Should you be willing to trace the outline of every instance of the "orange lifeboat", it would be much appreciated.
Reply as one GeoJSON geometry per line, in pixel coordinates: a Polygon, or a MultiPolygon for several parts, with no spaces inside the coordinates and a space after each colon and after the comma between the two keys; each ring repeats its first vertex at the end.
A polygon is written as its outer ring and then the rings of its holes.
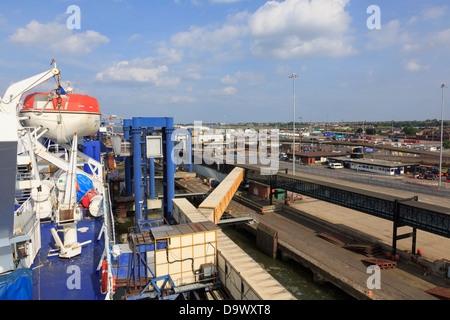
{"type": "Polygon", "coordinates": [[[23,103],[23,107],[20,111],[21,115],[25,118],[24,125],[28,127],[42,127],[49,130],[43,135],[57,143],[67,143],[72,140],[75,131],[78,137],[89,135],[97,133],[100,126],[101,114],[98,101],[94,98],[86,95],[75,94],[71,93],[60,95],[49,93],[34,93],[26,96],[23,103]]]}

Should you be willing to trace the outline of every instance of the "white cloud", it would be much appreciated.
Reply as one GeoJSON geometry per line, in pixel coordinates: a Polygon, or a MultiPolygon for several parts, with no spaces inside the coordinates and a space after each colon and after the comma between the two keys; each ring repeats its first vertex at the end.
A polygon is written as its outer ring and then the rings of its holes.
{"type": "Polygon", "coordinates": [[[210,0],[211,3],[232,3],[239,2],[242,0],[210,0]]]}
{"type": "Polygon", "coordinates": [[[137,33],[136,33],[132,35],[128,38],[128,42],[129,41],[131,42],[136,40],[141,37],[141,35],[137,33]]]}
{"type": "Polygon", "coordinates": [[[5,25],[6,25],[7,21],[7,20],[1,13],[0,16],[0,26],[5,25]]]}
{"type": "Polygon", "coordinates": [[[401,25],[399,20],[393,20],[382,26],[382,28],[378,30],[373,30],[368,33],[368,42],[365,47],[366,49],[371,50],[376,50],[381,49],[392,46],[401,44],[405,45],[404,50],[417,49],[417,44],[412,45],[411,42],[414,42],[411,37],[401,25]]]}
{"type": "Polygon", "coordinates": [[[417,50],[421,47],[417,44],[412,44],[408,43],[404,45],[403,44],[402,51],[407,52],[412,52],[417,50]]]}
{"type": "MultiPolygon", "coordinates": [[[[351,0],[286,0],[281,2],[277,1],[268,1],[252,14],[245,11],[228,16],[225,22],[217,25],[199,26],[191,26],[188,31],[177,33],[171,37],[170,44],[177,48],[189,48],[194,56],[203,53],[213,54],[216,60],[233,59],[241,58],[243,53],[238,50],[247,48],[243,46],[244,40],[249,41],[251,51],[255,56],[283,59],[289,59],[311,57],[341,57],[358,53],[351,45],[350,15],[344,10],[351,0]]],[[[219,0],[223,2],[227,0],[219,0]]]]}
{"type": "Polygon", "coordinates": [[[441,7],[433,7],[427,8],[422,11],[423,19],[426,21],[432,20],[436,20],[441,18],[446,15],[447,7],[445,6],[441,7]]]}
{"type": "Polygon", "coordinates": [[[258,75],[252,72],[244,72],[238,71],[233,75],[227,75],[221,79],[221,83],[225,85],[235,85],[239,82],[244,81],[249,85],[252,86],[257,85],[263,82],[264,80],[264,76],[262,75],[258,75]]]}
{"type": "Polygon", "coordinates": [[[144,59],[137,58],[130,61],[123,61],[116,63],[102,72],[97,73],[96,80],[107,82],[114,82],[118,81],[128,82],[149,83],[158,86],[177,86],[180,82],[180,78],[176,77],[167,77],[166,75],[169,69],[166,65],[159,65],[155,64],[155,60],[152,57],[144,59]]]}
{"type": "Polygon", "coordinates": [[[195,51],[206,52],[214,52],[222,50],[225,47],[238,48],[241,44],[238,38],[242,36],[242,28],[237,25],[227,24],[219,28],[216,28],[212,26],[201,27],[193,26],[190,27],[189,31],[178,33],[171,37],[171,43],[176,47],[182,47],[194,49],[195,51]]]}
{"type": "Polygon", "coordinates": [[[236,78],[229,75],[227,75],[221,79],[221,83],[227,85],[232,85],[237,84],[238,80],[236,78]]]}
{"type": "Polygon", "coordinates": [[[406,25],[410,26],[414,25],[419,21],[419,17],[415,16],[412,16],[406,23],[406,25]]]}
{"type": "Polygon", "coordinates": [[[405,65],[405,69],[409,71],[417,71],[421,69],[421,67],[418,63],[417,60],[412,59],[408,61],[407,61],[405,65]]]}
{"type": "Polygon", "coordinates": [[[195,72],[191,72],[187,71],[185,75],[185,78],[192,80],[198,80],[202,79],[202,75],[199,73],[195,72]]]}
{"type": "Polygon", "coordinates": [[[159,47],[157,51],[159,55],[159,60],[161,63],[168,64],[172,64],[181,62],[183,57],[183,52],[182,50],[178,50],[174,48],[168,48],[164,45],[165,46],[159,47]]]}
{"type": "Polygon", "coordinates": [[[171,102],[178,103],[183,102],[188,103],[192,103],[196,101],[196,98],[191,96],[175,96],[171,97],[171,102]]]}
{"type": "Polygon", "coordinates": [[[72,33],[65,24],[61,24],[54,22],[43,24],[33,20],[24,27],[26,28],[19,28],[9,39],[15,44],[24,46],[40,48],[41,49],[49,49],[50,51],[68,53],[74,55],[84,55],[90,52],[95,48],[102,44],[106,44],[110,41],[106,36],[102,35],[95,31],[89,30],[82,33],[72,33]]]}
{"type": "Polygon", "coordinates": [[[249,18],[249,26],[252,39],[252,52],[259,56],[271,56],[277,58],[286,59],[312,57],[337,57],[355,54],[356,50],[351,46],[349,34],[351,18],[345,9],[350,0],[325,1],[321,0],[312,1],[304,0],[286,0],[282,2],[274,1],[268,1],[249,18]]]}
{"type": "Polygon", "coordinates": [[[430,44],[433,46],[449,46],[450,42],[450,28],[449,28],[428,36],[428,39],[430,39],[430,44]]]}
{"type": "Polygon", "coordinates": [[[216,89],[209,91],[214,95],[234,95],[237,91],[237,89],[236,88],[232,86],[230,86],[220,89],[216,89]]]}

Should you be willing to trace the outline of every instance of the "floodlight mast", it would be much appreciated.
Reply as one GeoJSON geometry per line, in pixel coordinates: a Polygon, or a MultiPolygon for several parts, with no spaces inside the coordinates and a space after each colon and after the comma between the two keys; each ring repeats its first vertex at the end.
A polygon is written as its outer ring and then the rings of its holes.
{"type": "Polygon", "coordinates": [[[292,73],[292,75],[288,77],[293,79],[293,163],[292,174],[295,175],[295,78],[296,78],[300,77],[296,74],[294,73],[292,73]]]}

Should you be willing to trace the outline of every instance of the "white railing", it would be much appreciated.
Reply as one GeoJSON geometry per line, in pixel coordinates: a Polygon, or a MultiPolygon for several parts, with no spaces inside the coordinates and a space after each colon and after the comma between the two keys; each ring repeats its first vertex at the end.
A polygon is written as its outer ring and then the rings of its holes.
{"type": "Polygon", "coordinates": [[[110,200],[109,189],[103,185],[102,189],[103,197],[103,204],[102,208],[103,212],[103,222],[102,233],[100,233],[104,235],[105,244],[105,248],[104,253],[99,263],[99,269],[101,266],[102,260],[106,259],[107,264],[108,268],[108,288],[105,296],[105,300],[112,300],[114,292],[114,281],[112,272],[111,261],[111,251],[112,247],[115,243],[114,220],[112,210],[110,203],[112,202],[110,200]]]}

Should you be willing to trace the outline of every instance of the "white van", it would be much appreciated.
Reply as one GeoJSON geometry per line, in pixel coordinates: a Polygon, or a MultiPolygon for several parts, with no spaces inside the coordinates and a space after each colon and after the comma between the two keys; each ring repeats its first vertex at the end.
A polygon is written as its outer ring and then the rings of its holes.
{"type": "Polygon", "coordinates": [[[331,169],[340,169],[344,168],[342,164],[340,163],[329,163],[328,167],[331,169]]]}

